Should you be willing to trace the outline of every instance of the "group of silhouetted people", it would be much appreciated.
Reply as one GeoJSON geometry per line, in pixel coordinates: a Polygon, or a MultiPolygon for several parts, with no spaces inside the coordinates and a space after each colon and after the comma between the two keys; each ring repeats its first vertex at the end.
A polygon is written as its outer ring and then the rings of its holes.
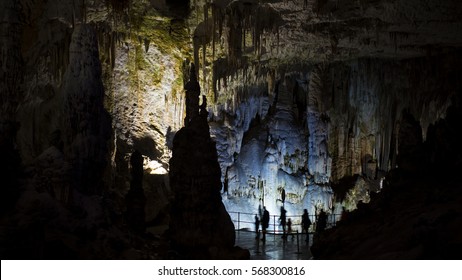
{"type": "MultiPolygon", "coordinates": [[[[260,238],[260,225],[262,235],[261,239],[264,243],[266,240],[266,233],[269,226],[269,220],[270,216],[268,211],[267,211],[266,207],[263,207],[263,212],[259,206],[259,215],[255,214],[255,225],[256,239],[259,240],[260,238]]],[[[279,221],[281,226],[283,230],[282,239],[286,240],[289,235],[293,238],[294,236],[292,228],[292,221],[289,217],[287,220],[287,212],[283,206],[281,206],[280,211],[280,216],[279,221]]],[[[304,209],[301,219],[302,234],[306,234],[305,242],[309,243],[309,228],[312,224],[307,209],[304,209]]],[[[315,234],[318,234],[325,230],[327,223],[327,214],[322,208],[320,212],[316,217],[316,221],[315,234]]]]}

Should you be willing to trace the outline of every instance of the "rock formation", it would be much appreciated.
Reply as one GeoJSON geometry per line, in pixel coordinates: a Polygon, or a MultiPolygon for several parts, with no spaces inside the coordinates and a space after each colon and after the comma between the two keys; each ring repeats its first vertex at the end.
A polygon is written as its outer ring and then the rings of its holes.
{"type": "Polygon", "coordinates": [[[211,140],[207,120],[207,114],[203,112],[199,114],[199,100],[200,88],[196,78],[194,66],[192,64],[190,78],[185,87],[187,96],[186,100],[187,116],[185,120],[185,127],[179,130],[176,134],[173,141],[173,153],[170,162],[170,182],[174,197],[171,207],[170,224],[171,246],[179,254],[178,258],[210,258],[219,259],[234,258],[242,256],[243,252],[234,248],[235,235],[234,226],[221,200],[220,192],[221,188],[221,173],[217,158],[215,143],[211,140]]]}
{"type": "Polygon", "coordinates": [[[101,68],[95,30],[90,26],[82,24],[75,26],[70,46],[69,66],[64,76],[64,81],[62,86],[63,106],[61,129],[64,146],[64,153],[71,165],[72,173],[71,178],[73,187],[83,193],[88,194],[101,193],[103,184],[101,175],[104,171],[109,158],[108,149],[108,142],[110,135],[110,118],[104,108],[104,88],[101,79],[101,68]]]}
{"type": "Polygon", "coordinates": [[[358,209],[347,214],[345,219],[339,222],[337,226],[323,233],[310,249],[316,259],[460,259],[459,252],[462,245],[460,218],[462,214],[461,204],[462,200],[458,190],[459,180],[457,172],[462,166],[462,157],[460,145],[453,141],[462,141],[462,126],[460,122],[461,117],[461,91],[459,86],[459,93],[454,97],[446,118],[435,123],[428,132],[426,141],[422,144],[420,134],[415,133],[418,126],[416,121],[405,112],[399,135],[410,135],[405,145],[407,149],[401,165],[387,174],[381,192],[372,196],[369,204],[360,204],[358,209]],[[439,156],[435,158],[435,151],[440,151],[439,156]],[[415,166],[416,159],[422,161],[415,166]],[[451,154],[445,153],[451,149],[451,154]]]}
{"type": "MultiPolygon", "coordinates": [[[[184,122],[184,126],[188,126],[192,121],[194,119],[199,115],[199,107],[200,87],[196,76],[195,70],[190,72],[189,79],[185,86],[186,96],[186,116],[184,122]]],[[[191,68],[196,69],[192,63],[191,68]]]]}

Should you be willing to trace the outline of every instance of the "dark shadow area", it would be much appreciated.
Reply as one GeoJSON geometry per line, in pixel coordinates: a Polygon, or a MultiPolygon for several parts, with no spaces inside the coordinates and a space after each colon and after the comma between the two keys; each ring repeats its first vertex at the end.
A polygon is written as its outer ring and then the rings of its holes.
{"type": "Polygon", "coordinates": [[[149,158],[154,159],[158,158],[162,155],[161,154],[156,148],[156,144],[152,138],[148,137],[145,137],[141,138],[134,138],[133,141],[133,149],[137,150],[142,154],[149,157],[149,158]]]}
{"type": "Polygon", "coordinates": [[[354,188],[355,184],[359,177],[359,175],[354,175],[352,176],[348,176],[344,177],[337,182],[331,184],[331,187],[334,192],[335,197],[336,201],[340,202],[344,200],[348,192],[353,188],[354,188]]]}
{"type": "Polygon", "coordinates": [[[190,11],[189,7],[190,3],[190,0],[166,0],[166,4],[169,9],[169,13],[173,15],[175,17],[180,19],[184,19],[189,15],[190,11]]]}

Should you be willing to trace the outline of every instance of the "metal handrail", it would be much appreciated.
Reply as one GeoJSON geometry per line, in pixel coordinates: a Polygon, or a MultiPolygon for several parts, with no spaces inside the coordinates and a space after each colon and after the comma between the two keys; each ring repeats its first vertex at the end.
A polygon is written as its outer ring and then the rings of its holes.
{"type": "MultiPolygon", "coordinates": [[[[236,230],[242,229],[240,224],[246,224],[255,225],[254,219],[255,213],[250,213],[230,211],[227,213],[237,215],[237,219],[231,219],[235,225],[237,224],[236,230]],[[250,215],[250,220],[248,219],[243,220],[242,217],[246,217],[245,216],[249,217],[250,215]]],[[[326,228],[333,227],[339,219],[341,214],[327,214],[328,218],[327,219],[327,223],[326,228]]],[[[273,230],[272,229],[273,235],[280,231],[275,229],[281,225],[275,221],[280,219],[278,215],[270,215],[270,223],[269,226],[272,226],[273,230]]],[[[314,232],[315,227],[316,223],[316,215],[310,214],[309,217],[312,223],[309,229],[309,232],[314,232]]],[[[297,218],[297,221],[302,215],[287,215],[286,218],[297,218]]],[[[292,227],[297,226],[301,226],[301,222],[294,222],[292,223],[292,227]]],[[[295,230],[299,233],[302,231],[295,230]]],[[[255,232],[255,230],[251,230],[249,231],[255,232]]],[[[252,225],[250,228],[252,229],[252,225]]]]}

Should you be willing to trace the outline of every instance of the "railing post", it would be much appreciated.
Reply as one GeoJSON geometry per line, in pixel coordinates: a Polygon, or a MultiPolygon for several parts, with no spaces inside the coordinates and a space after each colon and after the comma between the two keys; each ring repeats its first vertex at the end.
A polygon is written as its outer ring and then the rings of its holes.
{"type": "Polygon", "coordinates": [[[298,230],[296,230],[297,238],[297,254],[300,254],[299,237],[298,230]]]}
{"type": "Polygon", "coordinates": [[[273,232],[275,238],[276,235],[276,215],[273,215],[273,232]]]}

